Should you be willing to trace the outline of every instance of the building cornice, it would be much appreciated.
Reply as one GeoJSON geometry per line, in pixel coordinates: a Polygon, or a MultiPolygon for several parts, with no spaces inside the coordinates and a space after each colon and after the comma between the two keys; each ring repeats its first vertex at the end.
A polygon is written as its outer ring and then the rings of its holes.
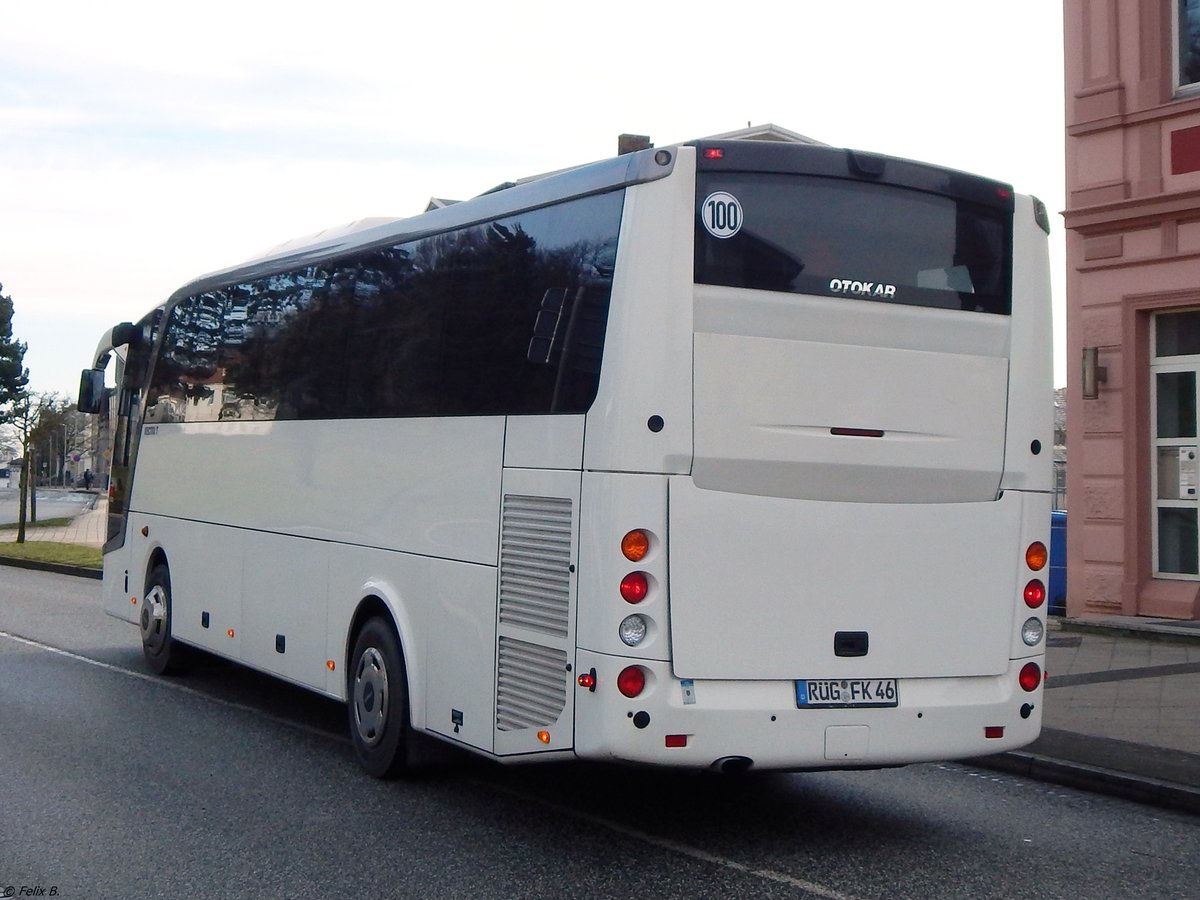
{"type": "Polygon", "coordinates": [[[1120,230],[1133,226],[1154,223],[1169,219],[1177,219],[1184,215],[1200,215],[1200,188],[1147,197],[1137,197],[1065,210],[1063,215],[1066,228],[1086,235],[1103,233],[1120,230]]]}

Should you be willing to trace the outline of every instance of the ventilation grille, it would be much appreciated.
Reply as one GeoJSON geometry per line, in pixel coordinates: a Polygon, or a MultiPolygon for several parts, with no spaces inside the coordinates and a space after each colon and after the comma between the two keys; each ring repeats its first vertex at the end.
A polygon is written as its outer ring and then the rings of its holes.
{"type": "Polygon", "coordinates": [[[567,637],[568,631],[570,576],[572,501],[568,498],[549,498],[505,494],[501,538],[499,618],[501,624],[515,625],[557,637],[567,637]]]}
{"type": "Polygon", "coordinates": [[[498,731],[511,731],[555,724],[565,707],[567,687],[567,656],[564,650],[541,646],[501,636],[498,643],[497,716],[496,720],[498,731]]]}

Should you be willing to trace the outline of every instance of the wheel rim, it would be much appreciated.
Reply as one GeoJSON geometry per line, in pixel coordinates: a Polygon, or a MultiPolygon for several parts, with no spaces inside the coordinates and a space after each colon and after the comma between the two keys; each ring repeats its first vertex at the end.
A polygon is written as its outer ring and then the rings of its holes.
{"type": "Polygon", "coordinates": [[[369,647],[361,655],[354,675],[353,697],[355,724],[360,739],[368,746],[375,746],[382,738],[387,724],[388,688],[388,676],[383,656],[377,648],[369,647]]]}
{"type": "Polygon", "coordinates": [[[167,638],[168,606],[166,594],[161,585],[155,585],[147,594],[142,607],[140,622],[142,639],[145,647],[153,653],[160,651],[163,647],[167,638]]]}

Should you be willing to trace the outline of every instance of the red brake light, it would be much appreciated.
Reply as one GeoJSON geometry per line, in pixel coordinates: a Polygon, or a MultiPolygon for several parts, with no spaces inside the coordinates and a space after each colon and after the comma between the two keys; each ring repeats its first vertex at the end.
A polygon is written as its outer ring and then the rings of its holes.
{"type": "Polygon", "coordinates": [[[1033,579],[1025,586],[1024,593],[1024,598],[1026,605],[1032,609],[1040,607],[1045,600],[1046,596],[1046,590],[1044,585],[1039,579],[1033,579]]]}
{"type": "Polygon", "coordinates": [[[629,666],[622,670],[617,678],[617,685],[619,692],[628,698],[635,698],[645,689],[646,678],[644,670],[637,666],[629,666]]]}
{"type": "Polygon", "coordinates": [[[640,603],[647,596],[649,587],[648,577],[642,572],[631,572],[623,578],[620,585],[620,593],[623,599],[632,604],[640,603]]]}
{"type": "Polygon", "coordinates": [[[703,152],[703,157],[706,159],[712,159],[716,160],[723,159],[724,155],[724,150],[721,148],[706,148],[703,152]]]}
{"type": "Polygon", "coordinates": [[[1035,662],[1029,662],[1022,667],[1019,676],[1019,683],[1022,689],[1027,692],[1031,692],[1037,689],[1042,680],[1040,667],[1035,662]]]}

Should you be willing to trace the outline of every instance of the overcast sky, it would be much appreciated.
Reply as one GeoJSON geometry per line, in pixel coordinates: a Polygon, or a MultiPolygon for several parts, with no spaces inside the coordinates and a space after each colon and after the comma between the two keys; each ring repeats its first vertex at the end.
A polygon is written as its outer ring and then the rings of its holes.
{"type": "Polygon", "coordinates": [[[32,389],[71,395],[102,331],[119,321],[137,318],[193,277],[237,263],[287,239],[364,217],[416,215],[431,196],[467,198],[506,180],[611,156],[620,132],[647,134],[660,146],[768,121],[828,143],[929,161],[997,178],[1044,199],[1053,213],[1052,262],[1055,272],[1056,384],[1064,384],[1063,335],[1063,123],[1062,6],[1055,0],[1009,0],[1002,4],[949,0],[739,0],[725,3],[573,2],[271,2],[212,0],[195,4],[65,1],[0,6],[0,283],[15,302],[15,336],[26,342],[32,389]]]}

